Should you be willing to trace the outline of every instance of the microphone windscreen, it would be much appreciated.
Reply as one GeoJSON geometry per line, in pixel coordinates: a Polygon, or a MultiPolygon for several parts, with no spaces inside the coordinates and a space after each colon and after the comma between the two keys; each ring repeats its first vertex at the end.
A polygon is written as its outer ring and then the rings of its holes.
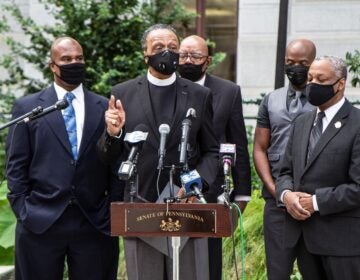
{"type": "Polygon", "coordinates": [[[170,128],[168,124],[161,124],[159,127],[159,132],[162,133],[168,134],[170,132],[170,128]]]}
{"type": "Polygon", "coordinates": [[[147,126],[146,125],[141,123],[142,124],[138,124],[135,128],[134,131],[148,132],[149,131],[147,126]]]}
{"type": "Polygon", "coordinates": [[[55,105],[56,105],[56,109],[61,110],[67,108],[69,105],[68,101],[66,99],[62,99],[62,100],[57,101],[55,105]]]}
{"type": "Polygon", "coordinates": [[[183,127],[184,125],[188,125],[190,128],[191,124],[191,120],[189,119],[184,119],[182,122],[183,127]]]}
{"type": "Polygon", "coordinates": [[[138,124],[135,128],[133,132],[127,132],[124,138],[124,141],[130,143],[136,143],[143,142],[147,139],[148,133],[148,127],[144,124],[138,124]]]}

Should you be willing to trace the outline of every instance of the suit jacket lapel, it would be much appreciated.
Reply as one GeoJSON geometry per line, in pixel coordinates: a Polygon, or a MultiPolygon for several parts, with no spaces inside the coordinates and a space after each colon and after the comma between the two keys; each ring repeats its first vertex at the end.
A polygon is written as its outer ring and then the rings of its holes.
{"type": "MultiPolygon", "coordinates": [[[[43,117],[47,123],[50,129],[54,134],[58,140],[63,146],[65,150],[72,154],[71,148],[69,143],[64,121],[61,111],[57,111],[48,114],[43,117]]],[[[59,100],[58,99],[53,85],[43,92],[39,97],[40,105],[44,108],[49,107],[59,100]]]]}
{"type": "Polygon", "coordinates": [[[326,146],[331,139],[346,125],[347,117],[350,111],[351,107],[350,103],[347,100],[344,104],[336,114],[332,120],[328,125],[326,129],[323,133],[314,149],[306,167],[307,170],[309,167],[319,155],[321,152],[326,146]]]}
{"type": "Polygon", "coordinates": [[[159,142],[160,138],[157,126],[155,121],[155,117],[152,108],[152,106],[149,94],[149,89],[148,82],[145,74],[144,76],[140,77],[138,81],[136,93],[140,104],[142,105],[142,109],[144,113],[149,124],[149,126],[152,131],[152,133],[159,142]]]}
{"type": "Polygon", "coordinates": [[[187,110],[188,92],[187,85],[178,77],[177,76],[176,83],[176,92],[177,96],[176,97],[176,106],[174,116],[172,122],[170,126],[171,131],[175,131],[181,124],[182,120],[185,119],[187,110]]]}
{"type": "Polygon", "coordinates": [[[85,151],[88,146],[92,141],[93,136],[95,132],[101,123],[104,122],[103,115],[104,117],[104,109],[101,105],[101,101],[92,94],[91,94],[83,87],[84,93],[84,106],[85,114],[84,125],[80,147],[79,154],[79,159],[85,151]]]}
{"type": "Polygon", "coordinates": [[[206,76],[204,86],[210,89],[211,90],[212,98],[213,111],[215,112],[220,103],[219,101],[218,103],[219,94],[219,90],[216,82],[214,82],[212,76],[208,74],[206,74],[206,76]]]}

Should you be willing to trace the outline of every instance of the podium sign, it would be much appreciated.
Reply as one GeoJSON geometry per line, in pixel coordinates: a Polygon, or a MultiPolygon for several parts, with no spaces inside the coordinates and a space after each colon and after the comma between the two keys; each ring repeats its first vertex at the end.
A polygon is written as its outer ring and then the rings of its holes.
{"type": "Polygon", "coordinates": [[[222,237],[231,235],[230,210],[226,206],[219,204],[198,204],[176,203],[171,204],[159,203],[127,203],[113,202],[111,205],[111,236],[175,236],[202,237],[222,237]]]}

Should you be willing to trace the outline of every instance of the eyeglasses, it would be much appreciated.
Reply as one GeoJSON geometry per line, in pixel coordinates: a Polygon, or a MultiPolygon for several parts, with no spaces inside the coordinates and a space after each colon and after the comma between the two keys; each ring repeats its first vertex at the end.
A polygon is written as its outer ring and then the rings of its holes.
{"type": "Polygon", "coordinates": [[[203,58],[207,58],[209,56],[205,56],[197,53],[179,53],[179,60],[182,61],[186,61],[188,57],[192,62],[200,62],[203,58]]]}

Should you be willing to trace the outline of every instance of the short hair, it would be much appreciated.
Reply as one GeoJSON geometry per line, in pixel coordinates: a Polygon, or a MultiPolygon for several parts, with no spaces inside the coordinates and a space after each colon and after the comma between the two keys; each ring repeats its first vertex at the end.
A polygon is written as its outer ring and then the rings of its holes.
{"type": "Polygon", "coordinates": [[[170,25],[166,24],[162,24],[160,23],[151,26],[145,30],[142,36],[141,41],[141,45],[143,50],[146,50],[146,44],[147,38],[150,32],[154,31],[155,30],[164,29],[168,30],[172,32],[176,35],[178,41],[180,42],[180,41],[179,37],[175,28],[170,25]]]}
{"type": "Polygon", "coordinates": [[[345,78],[346,81],[347,75],[347,66],[346,62],[342,59],[338,57],[334,56],[322,56],[320,57],[315,59],[315,61],[325,60],[329,62],[332,66],[335,72],[336,77],[340,79],[341,78],[345,78]]]}

